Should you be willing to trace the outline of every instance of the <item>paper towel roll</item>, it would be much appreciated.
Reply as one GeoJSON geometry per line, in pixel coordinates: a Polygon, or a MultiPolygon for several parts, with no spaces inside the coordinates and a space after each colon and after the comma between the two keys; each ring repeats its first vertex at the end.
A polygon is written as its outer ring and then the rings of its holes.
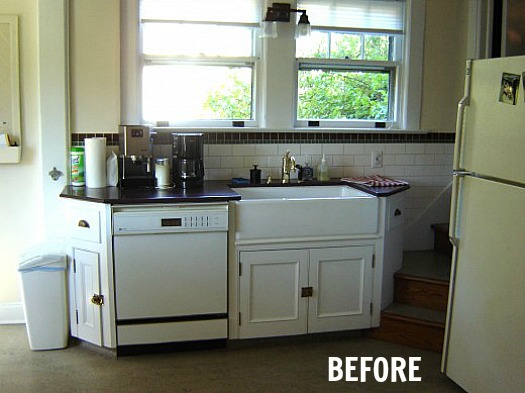
{"type": "Polygon", "coordinates": [[[85,166],[86,186],[90,188],[99,188],[106,187],[106,137],[98,137],[94,138],[85,138],[85,166]]]}

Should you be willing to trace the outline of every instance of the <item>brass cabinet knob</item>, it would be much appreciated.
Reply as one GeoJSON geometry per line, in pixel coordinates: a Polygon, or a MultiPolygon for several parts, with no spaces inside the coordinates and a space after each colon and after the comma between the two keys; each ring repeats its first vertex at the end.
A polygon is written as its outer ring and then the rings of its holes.
{"type": "Polygon", "coordinates": [[[102,295],[97,294],[93,294],[92,298],[91,299],[91,303],[96,305],[101,306],[104,304],[104,296],[102,295]]]}
{"type": "Polygon", "coordinates": [[[301,290],[301,297],[312,297],[313,295],[313,287],[302,287],[301,290]]]}
{"type": "Polygon", "coordinates": [[[88,221],[84,220],[80,220],[78,223],[78,227],[86,228],[90,228],[90,225],[88,221]]]}

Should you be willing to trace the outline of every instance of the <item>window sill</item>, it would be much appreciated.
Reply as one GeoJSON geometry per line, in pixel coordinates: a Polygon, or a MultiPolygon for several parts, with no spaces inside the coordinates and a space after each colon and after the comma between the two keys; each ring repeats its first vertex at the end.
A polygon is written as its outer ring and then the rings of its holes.
{"type": "Polygon", "coordinates": [[[419,130],[400,129],[388,128],[346,128],[324,127],[307,127],[285,128],[246,127],[152,127],[153,130],[160,132],[176,132],[185,131],[209,133],[212,132],[223,132],[228,133],[241,132],[247,132],[284,133],[295,133],[300,132],[315,133],[317,132],[338,134],[342,133],[363,134],[382,134],[386,133],[395,134],[428,134],[429,131],[419,129],[419,130]]]}

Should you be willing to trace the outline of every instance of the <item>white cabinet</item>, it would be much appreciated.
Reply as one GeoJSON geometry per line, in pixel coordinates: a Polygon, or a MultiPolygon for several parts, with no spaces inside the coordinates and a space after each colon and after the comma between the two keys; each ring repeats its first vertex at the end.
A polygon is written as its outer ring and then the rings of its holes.
{"type": "Polygon", "coordinates": [[[241,338],[285,335],[302,334],[307,332],[307,311],[308,303],[307,299],[301,297],[301,288],[308,285],[308,250],[272,250],[270,251],[249,251],[240,253],[240,325],[239,329],[241,338]]]}
{"type": "Polygon", "coordinates": [[[75,319],[77,337],[100,346],[102,345],[101,306],[103,299],[100,294],[100,253],[77,248],[73,248],[73,270],[74,290],[76,302],[75,319]]]}
{"type": "Polygon", "coordinates": [[[320,332],[340,330],[360,329],[371,327],[371,315],[374,250],[374,246],[356,246],[310,250],[309,285],[313,291],[313,295],[309,300],[309,332],[320,332]]]}
{"type": "Polygon", "coordinates": [[[110,209],[109,205],[99,203],[74,200],[65,200],[68,231],[68,244],[70,264],[68,270],[70,317],[71,335],[80,339],[102,347],[116,348],[114,310],[112,253],[110,209]]]}
{"type": "MultiPolygon", "coordinates": [[[[294,217],[300,217],[301,233],[295,230],[297,225],[290,225],[290,215],[284,216],[269,213],[256,219],[250,209],[258,208],[248,199],[243,207],[239,201],[231,203],[230,215],[229,262],[229,339],[236,339],[370,328],[380,326],[380,310],[390,303],[393,296],[393,274],[401,266],[403,246],[404,200],[403,192],[389,196],[377,198],[373,211],[353,220],[344,220],[336,230],[330,227],[333,217],[319,232],[318,220],[310,221],[311,217],[297,212],[294,217]],[[261,231],[268,236],[251,236],[250,229],[256,230],[262,225],[267,226],[268,222],[289,229],[286,233],[275,231],[261,231]]],[[[333,213],[334,202],[320,199],[319,211],[333,213]]],[[[259,205],[270,204],[267,200],[257,201],[259,205]]]]}
{"type": "Polygon", "coordinates": [[[404,233],[405,203],[403,192],[386,198],[381,198],[382,206],[384,206],[385,215],[381,217],[382,222],[383,251],[384,255],[383,260],[383,267],[381,309],[384,309],[393,302],[394,294],[394,274],[402,268],[404,233]]]}
{"type": "Polygon", "coordinates": [[[372,320],[371,310],[373,275],[373,245],[333,247],[306,249],[240,251],[240,305],[239,338],[278,336],[367,328],[371,326],[372,320]]]}

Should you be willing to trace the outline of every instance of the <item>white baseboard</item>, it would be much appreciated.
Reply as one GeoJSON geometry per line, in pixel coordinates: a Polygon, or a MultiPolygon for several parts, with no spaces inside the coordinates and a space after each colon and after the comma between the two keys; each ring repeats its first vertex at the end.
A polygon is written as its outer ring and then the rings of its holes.
{"type": "Polygon", "coordinates": [[[20,302],[11,302],[9,303],[0,303],[0,325],[7,324],[24,324],[25,320],[23,312],[23,304],[20,302]]]}

